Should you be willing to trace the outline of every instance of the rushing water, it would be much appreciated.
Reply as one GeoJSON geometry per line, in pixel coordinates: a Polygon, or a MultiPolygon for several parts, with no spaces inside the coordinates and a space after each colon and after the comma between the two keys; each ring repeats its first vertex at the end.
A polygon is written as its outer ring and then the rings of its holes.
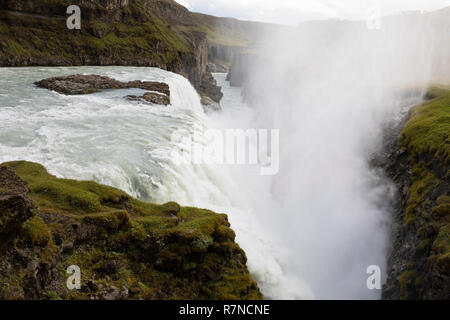
{"type": "MultiPolygon", "coordinates": [[[[223,88],[222,112],[205,114],[196,91],[185,77],[154,68],[105,67],[34,68],[0,68],[0,161],[26,160],[41,163],[53,174],[61,177],[94,181],[117,187],[142,200],[160,203],[176,201],[185,206],[196,206],[228,214],[238,242],[247,253],[249,269],[267,298],[286,299],[298,299],[348,297],[348,293],[336,292],[336,288],[358,287],[353,297],[376,298],[378,293],[365,293],[365,269],[353,262],[364,256],[371,262],[371,252],[357,252],[345,258],[345,270],[325,249],[324,243],[339,251],[346,246],[339,242],[367,241],[381,251],[383,243],[379,244],[367,237],[378,230],[375,223],[359,224],[353,221],[367,220],[367,216],[358,214],[347,218],[355,225],[339,225],[345,216],[335,216],[332,222],[330,212],[336,205],[332,202],[314,200],[324,192],[322,183],[314,190],[309,185],[314,176],[289,189],[289,194],[273,195],[278,183],[293,173],[284,165],[279,176],[260,176],[258,166],[177,163],[173,157],[173,151],[180,152],[189,148],[181,138],[209,128],[228,129],[251,129],[266,111],[251,108],[242,101],[240,89],[230,87],[223,74],[215,74],[217,81],[223,88]],[[48,77],[80,73],[105,75],[122,81],[139,80],[168,82],[171,92],[171,105],[167,107],[129,102],[123,96],[143,93],[140,89],[111,90],[83,96],[67,96],[33,86],[34,82],[48,77]],[[356,284],[343,283],[332,276],[349,274],[358,279],[356,284]],[[287,202],[295,204],[288,208],[287,202]],[[320,261],[329,261],[325,266],[320,261]]],[[[288,160],[296,161],[295,168],[303,168],[305,178],[309,173],[317,175],[317,164],[297,156],[288,160]]],[[[370,179],[365,176],[360,179],[376,183],[366,188],[370,193],[385,199],[385,190],[377,186],[378,176],[365,170],[370,179]]],[[[295,136],[290,146],[300,146],[310,140],[295,136]]],[[[348,208],[355,200],[341,198],[340,202],[348,208]]],[[[339,195],[338,187],[328,191],[334,198],[339,195]]],[[[345,182],[352,187],[359,186],[354,180],[345,182]]],[[[324,157],[323,162],[332,165],[334,160],[324,157]]],[[[325,180],[332,180],[339,176],[339,169],[332,178],[327,176],[325,180]]],[[[316,146],[326,148],[328,141],[316,146]]],[[[364,208],[370,199],[360,205],[364,208]]],[[[209,141],[200,140],[205,146],[209,141]]],[[[290,141],[284,136],[284,144],[290,141]]],[[[354,210],[358,213],[368,211],[354,210]]]]}
{"type": "MultiPolygon", "coordinates": [[[[0,163],[15,160],[26,160],[41,163],[54,175],[61,177],[95,181],[117,187],[140,199],[160,203],[176,201],[183,205],[202,207],[229,214],[231,225],[237,233],[237,240],[247,253],[249,268],[266,296],[270,298],[309,298],[308,290],[284,273],[279,262],[282,252],[271,239],[270,232],[263,229],[252,204],[248,201],[251,197],[245,190],[246,186],[243,177],[248,177],[249,168],[189,164],[177,165],[171,157],[172,151],[186,148],[173,136],[192,134],[197,128],[230,126],[233,122],[236,129],[245,126],[255,114],[241,101],[239,89],[230,88],[223,75],[216,75],[225,90],[224,113],[208,116],[203,111],[198,94],[186,79],[179,75],[153,68],[107,67],[39,67],[35,68],[0,68],[0,163]],[[67,96],[33,86],[33,82],[49,77],[80,73],[105,75],[122,81],[137,80],[160,81],[168,83],[170,87],[172,104],[168,107],[141,104],[128,101],[123,96],[142,93],[140,89],[114,90],[79,96],[67,96]],[[240,120],[233,119],[237,112],[240,120]]],[[[264,196],[268,191],[266,186],[262,184],[259,195],[264,196]]]]}

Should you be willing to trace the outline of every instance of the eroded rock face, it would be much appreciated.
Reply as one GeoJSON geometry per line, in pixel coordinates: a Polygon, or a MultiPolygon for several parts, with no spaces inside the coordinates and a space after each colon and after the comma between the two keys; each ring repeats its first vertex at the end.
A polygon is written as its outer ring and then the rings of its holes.
{"type": "Polygon", "coordinates": [[[69,75],[71,76],[56,77],[44,79],[35,83],[39,87],[55,91],[62,94],[71,95],[87,94],[110,89],[120,89],[135,88],[159,92],[170,97],[170,90],[168,85],[160,82],[143,81],[135,80],[137,81],[122,82],[109,77],[97,75],[69,75]]]}

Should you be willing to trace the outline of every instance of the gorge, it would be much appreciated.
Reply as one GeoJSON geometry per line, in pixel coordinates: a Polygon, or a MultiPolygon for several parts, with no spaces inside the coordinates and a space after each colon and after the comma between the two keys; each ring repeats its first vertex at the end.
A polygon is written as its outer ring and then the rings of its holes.
{"type": "MultiPolygon", "coordinates": [[[[413,13],[383,18],[381,30],[368,30],[363,21],[311,21],[292,27],[242,21],[193,13],[171,0],[4,1],[0,3],[0,239],[0,298],[23,299],[449,299],[449,127],[450,47],[447,40],[450,26],[449,7],[427,14],[413,13]],[[208,129],[279,130],[279,173],[262,177],[259,165],[222,165],[215,163],[175,163],[173,153],[186,151],[185,138],[208,129]],[[65,30],[65,9],[69,3],[79,3],[85,19],[81,30],[65,30]],[[65,269],[71,264],[80,265],[83,274],[81,291],[70,291],[65,286],[65,269]],[[374,265],[381,269],[383,289],[367,288],[368,268],[374,265]]],[[[204,136],[199,146],[208,146],[212,141],[204,136]]],[[[248,149],[257,149],[256,142],[248,140],[248,149]]]]}

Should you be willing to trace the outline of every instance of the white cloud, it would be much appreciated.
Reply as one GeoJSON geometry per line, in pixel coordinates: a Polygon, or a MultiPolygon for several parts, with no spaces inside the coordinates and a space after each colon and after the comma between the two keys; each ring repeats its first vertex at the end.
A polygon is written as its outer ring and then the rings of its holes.
{"type": "Polygon", "coordinates": [[[450,5],[450,0],[175,0],[193,11],[205,13],[220,16],[234,17],[245,20],[251,20],[271,22],[296,25],[299,21],[331,18],[350,19],[363,19],[366,17],[368,8],[375,6],[379,6],[383,15],[388,15],[404,11],[417,10],[423,10],[427,11],[434,10],[450,5]]]}

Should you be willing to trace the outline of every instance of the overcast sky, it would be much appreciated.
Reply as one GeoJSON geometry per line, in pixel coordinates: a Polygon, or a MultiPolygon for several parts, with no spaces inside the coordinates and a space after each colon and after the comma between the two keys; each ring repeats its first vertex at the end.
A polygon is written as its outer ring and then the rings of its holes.
{"type": "Polygon", "coordinates": [[[234,17],[239,19],[270,22],[295,25],[302,21],[309,20],[333,18],[346,19],[365,19],[373,7],[378,7],[382,15],[388,15],[404,11],[417,10],[423,10],[428,11],[450,6],[450,0],[175,0],[192,11],[205,13],[219,16],[234,17]]]}

